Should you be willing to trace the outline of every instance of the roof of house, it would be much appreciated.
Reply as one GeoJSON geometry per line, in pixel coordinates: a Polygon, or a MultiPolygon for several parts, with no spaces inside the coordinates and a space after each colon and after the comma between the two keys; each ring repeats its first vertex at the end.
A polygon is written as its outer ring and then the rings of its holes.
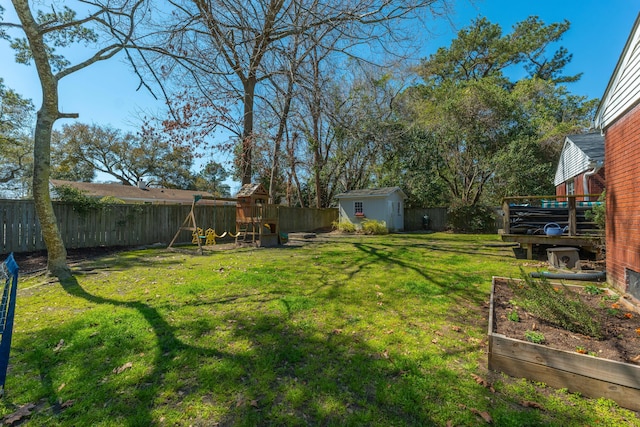
{"type": "Polygon", "coordinates": [[[604,136],[599,132],[594,133],[571,135],[567,136],[565,140],[556,170],[554,181],[554,185],[557,186],[595,167],[600,168],[604,163],[605,153],[604,136]]]}
{"type": "MultiPolygon", "coordinates": [[[[50,182],[54,187],[63,186],[69,186],[77,189],[89,196],[99,197],[112,196],[127,202],[142,203],[171,204],[188,204],[192,203],[195,195],[207,196],[214,197],[210,193],[199,191],[184,190],[160,188],[150,188],[152,187],[141,188],[134,186],[123,185],[119,183],[101,183],[77,182],[51,179],[50,182]]],[[[214,204],[215,200],[204,200],[200,203],[207,204],[214,204]]]]}
{"type": "Polygon", "coordinates": [[[334,196],[338,199],[345,198],[387,197],[395,192],[400,192],[401,196],[406,199],[405,193],[397,186],[395,187],[388,187],[372,189],[367,189],[351,190],[334,196]]]}
{"type": "Polygon", "coordinates": [[[604,162],[605,154],[604,136],[599,132],[594,132],[594,133],[571,135],[567,136],[567,138],[583,151],[591,160],[599,162],[604,162]]]}

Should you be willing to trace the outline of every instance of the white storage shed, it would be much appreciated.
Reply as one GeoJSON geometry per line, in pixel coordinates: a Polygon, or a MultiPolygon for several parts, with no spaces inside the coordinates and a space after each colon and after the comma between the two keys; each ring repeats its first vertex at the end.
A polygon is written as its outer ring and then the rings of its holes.
{"type": "Polygon", "coordinates": [[[402,231],[404,228],[404,201],[406,197],[405,193],[398,187],[384,187],[386,188],[353,190],[335,196],[339,203],[339,220],[344,221],[348,220],[359,228],[364,220],[368,219],[380,221],[384,221],[389,231],[402,231]]]}

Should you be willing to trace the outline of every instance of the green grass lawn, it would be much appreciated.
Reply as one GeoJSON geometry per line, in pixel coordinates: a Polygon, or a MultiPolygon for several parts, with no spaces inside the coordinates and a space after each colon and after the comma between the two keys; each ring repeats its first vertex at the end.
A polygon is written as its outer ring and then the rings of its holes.
{"type": "Polygon", "coordinates": [[[13,345],[5,396],[0,402],[1,416],[11,415],[27,425],[114,426],[224,426],[291,425],[470,426],[486,424],[485,417],[502,426],[549,425],[570,426],[601,425],[640,426],[637,414],[618,408],[612,401],[591,399],[486,371],[488,301],[492,275],[517,277],[523,262],[514,259],[510,249],[493,245],[501,240],[496,236],[440,234],[330,237],[297,247],[216,251],[202,256],[156,250],[125,252],[84,264],[74,280],[61,284],[41,276],[21,278],[13,345]]]}

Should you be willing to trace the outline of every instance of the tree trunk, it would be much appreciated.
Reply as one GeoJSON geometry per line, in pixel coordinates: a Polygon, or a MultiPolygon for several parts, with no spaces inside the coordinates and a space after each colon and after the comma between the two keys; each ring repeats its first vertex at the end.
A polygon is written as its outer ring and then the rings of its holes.
{"type": "Polygon", "coordinates": [[[50,145],[52,128],[55,118],[47,110],[46,102],[43,102],[43,106],[39,111],[35,129],[34,146],[33,193],[36,211],[41,228],[48,254],[48,271],[60,279],[68,278],[71,274],[66,262],[67,252],[57,225],[57,221],[52,204],[49,191],[50,159],[50,145]]]}
{"type": "Polygon", "coordinates": [[[254,137],[253,133],[254,113],[254,109],[255,89],[257,81],[255,76],[250,76],[244,83],[244,100],[243,104],[244,108],[242,142],[242,149],[240,161],[242,185],[252,183],[252,159],[253,141],[254,137]]]}
{"type": "Polygon", "coordinates": [[[287,123],[293,96],[294,82],[292,78],[289,78],[285,101],[279,124],[278,130],[274,142],[274,147],[272,161],[272,166],[270,175],[269,192],[269,199],[270,203],[275,203],[275,182],[278,172],[279,155],[280,149],[287,123]]]}

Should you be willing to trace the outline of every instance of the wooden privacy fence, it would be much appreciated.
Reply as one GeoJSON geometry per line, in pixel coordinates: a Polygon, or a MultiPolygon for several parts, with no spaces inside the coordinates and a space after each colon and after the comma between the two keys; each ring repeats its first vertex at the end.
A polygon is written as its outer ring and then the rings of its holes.
{"type": "MultiPolygon", "coordinates": [[[[428,229],[435,231],[443,231],[447,229],[448,225],[448,219],[447,212],[448,208],[444,207],[439,207],[435,208],[409,208],[404,210],[404,219],[405,231],[412,231],[423,230],[423,218],[425,215],[429,217],[429,224],[428,229]]],[[[497,232],[498,229],[502,228],[503,218],[502,210],[499,208],[495,208],[494,220],[495,218],[494,232],[497,232]]]]}
{"type": "Polygon", "coordinates": [[[323,229],[330,229],[333,222],[338,220],[338,210],[335,208],[314,209],[306,208],[290,207],[280,206],[279,209],[280,214],[279,219],[279,230],[285,232],[302,232],[323,229]]]}
{"type": "Polygon", "coordinates": [[[423,230],[423,218],[425,215],[429,217],[429,230],[438,231],[442,231],[446,229],[447,225],[447,207],[440,207],[438,208],[409,208],[404,210],[404,225],[405,231],[412,231],[423,230]]]}
{"type": "MultiPolygon", "coordinates": [[[[190,205],[106,205],[79,213],[72,203],[53,202],[54,209],[61,234],[67,248],[83,248],[105,246],[130,246],[145,245],[157,243],[168,244],[190,211],[190,205]]],[[[40,226],[36,218],[34,202],[29,200],[0,200],[0,254],[7,254],[11,252],[29,252],[45,249],[40,226]]],[[[289,208],[280,206],[278,210],[281,230],[285,232],[298,231],[309,231],[321,228],[328,228],[337,217],[337,209],[311,209],[289,208]]],[[[223,206],[202,205],[195,208],[195,215],[198,226],[204,228],[214,228],[218,234],[227,231],[235,231],[236,210],[234,203],[223,206]]],[[[184,231],[179,237],[178,242],[191,242],[191,234],[184,231]]]]}

